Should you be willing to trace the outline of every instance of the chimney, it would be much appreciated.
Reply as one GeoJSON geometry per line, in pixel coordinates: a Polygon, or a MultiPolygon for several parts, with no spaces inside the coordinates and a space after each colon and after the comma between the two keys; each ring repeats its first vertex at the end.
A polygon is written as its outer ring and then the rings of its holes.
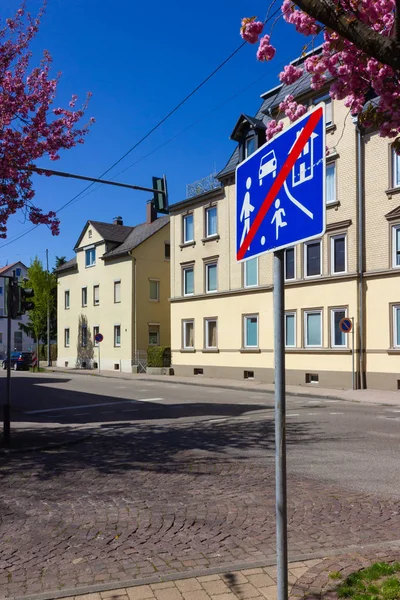
{"type": "Polygon", "coordinates": [[[113,224],[116,225],[121,225],[122,227],[123,223],[123,220],[121,216],[118,216],[113,219],[113,224]]]}
{"type": "Polygon", "coordinates": [[[148,200],[146,206],[146,222],[147,224],[151,224],[153,222],[157,219],[157,212],[154,205],[153,200],[148,200]]]}

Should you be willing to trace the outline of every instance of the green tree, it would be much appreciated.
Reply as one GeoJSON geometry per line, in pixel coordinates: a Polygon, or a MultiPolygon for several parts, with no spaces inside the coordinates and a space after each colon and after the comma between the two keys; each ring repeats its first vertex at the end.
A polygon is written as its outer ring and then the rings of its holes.
{"type": "Polygon", "coordinates": [[[63,265],[67,262],[67,260],[66,256],[60,256],[62,257],[56,256],[55,265],[55,269],[56,269],[63,265]]]}
{"type": "Polygon", "coordinates": [[[41,341],[45,343],[47,339],[47,311],[49,305],[50,311],[50,322],[55,322],[56,304],[55,300],[56,296],[57,281],[54,274],[46,271],[43,267],[42,262],[36,257],[33,261],[27,272],[27,280],[24,287],[33,289],[34,293],[33,302],[35,307],[28,312],[29,320],[27,324],[19,324],[20,329],[30,336],[36,341],[37,347],[37,354],[39,357],[39,342],[41,341]]]}

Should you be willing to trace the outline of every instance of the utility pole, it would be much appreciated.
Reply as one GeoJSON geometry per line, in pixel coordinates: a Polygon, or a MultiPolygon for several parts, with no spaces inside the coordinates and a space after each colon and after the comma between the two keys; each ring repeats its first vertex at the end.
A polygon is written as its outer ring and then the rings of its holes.
{"type": "MultiPolygon", "coordinates": [[[[51,366],[50,340],[50,294],[48,293],[47,304],[47,366],[51,366]]],[[[47,275],[49,281],[49,266],[48,253],[48,249],[46,249],[46,261],[47,275]]],[[[38,367],[39,365],[39,354],[37,358],[38,362],[38,367]]],[[[49,292],[49,285],[48,287],[48,292],[49,292]]]]}

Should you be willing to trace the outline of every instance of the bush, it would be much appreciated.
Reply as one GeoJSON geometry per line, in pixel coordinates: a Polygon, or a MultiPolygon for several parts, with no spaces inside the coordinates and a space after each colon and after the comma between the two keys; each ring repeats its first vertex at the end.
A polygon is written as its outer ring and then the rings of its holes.
{"type": "Polygon", "coordinates": [[[169,347],[157,346],[149,346],[147,352],[147,365],[150,367],[171,367],[171,350],[169,347]]]}

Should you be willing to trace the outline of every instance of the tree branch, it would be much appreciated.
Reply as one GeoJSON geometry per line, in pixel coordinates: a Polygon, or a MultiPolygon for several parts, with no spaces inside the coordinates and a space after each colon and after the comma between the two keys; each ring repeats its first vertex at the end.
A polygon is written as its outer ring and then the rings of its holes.
{"type": "Polygon", "coordinates": [[[398,43],[400,40],[400,0],[396,0],[395,17],[393,33],[393,37],[398,43]]]}
{"type": "MultiPolygon", "coordinates": [[[[292,0],[303,11],[315,19],[355,45],[359,49],[368,55],[391,67],[396,71],[400,70],[400,42],[397,36],[392,38],[388,38],[376,32],[353,16],[349,17],[344,11],[339,12],[334,3],[330,0],[292,0]]],[[[397,7],[400,5],[400,0],[396,0],[397,7]]],[[[399,12],[396,10],[396,19],[399,12]]]]}

